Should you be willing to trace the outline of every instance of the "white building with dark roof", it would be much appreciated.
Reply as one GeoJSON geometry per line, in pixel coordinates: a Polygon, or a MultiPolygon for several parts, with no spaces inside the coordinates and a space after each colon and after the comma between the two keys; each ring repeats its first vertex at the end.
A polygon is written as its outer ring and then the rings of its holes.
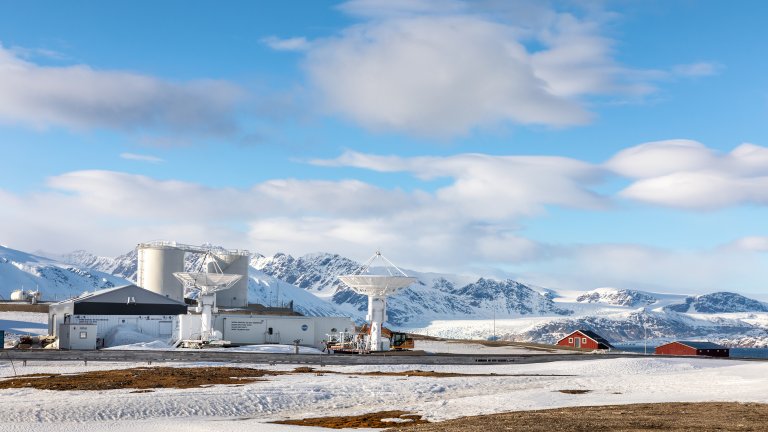
{"type": "Polygon", "coordinates": [[[170,339],[173,333],[175,321],[178,315],[187,314],[188,305],[134,285],[127,285],[98,291],[50,305],[49,310],[48,330],[50,335],[59,336],[61,324],[88,324],[96,326],[97,346],[105,346],[104,342],[109,333],[119,328],[144,334],[159,339],[170,339]]]}

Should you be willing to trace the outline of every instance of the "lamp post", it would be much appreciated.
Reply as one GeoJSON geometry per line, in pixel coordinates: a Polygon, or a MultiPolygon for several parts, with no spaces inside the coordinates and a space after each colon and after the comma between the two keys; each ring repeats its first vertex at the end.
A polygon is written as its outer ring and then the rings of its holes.
{"type": "Polygon", "coordinates": [[[643,320],[642,318],[644,333],[644,355],[647,355],[647,332],[646,319],[645,314],[647,314],[647,309],[643,307],[643,320]]]}
{"type": "Polygon", "coordinates": [[[496,326],[495,311],[495,307],[494,305],[493,314],[493,341],[496,341],[496,326]]]}

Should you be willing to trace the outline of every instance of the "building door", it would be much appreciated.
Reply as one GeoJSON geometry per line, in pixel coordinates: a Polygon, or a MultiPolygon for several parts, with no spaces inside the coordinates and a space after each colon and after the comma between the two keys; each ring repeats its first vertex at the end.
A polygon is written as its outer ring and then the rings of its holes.
{"type": "Polygon", "coordinates": [[[580,348],[581,344],[581,338],[579,337],[575,337],[574,340],[574,345],[576,348],[580,348]]]}
{"type": "Polygon", "coordinates": [[[172,322],[170,321],[159,321],[158,324],[158,336],[162,338],[170,338],[172,335],[172,322]]]}

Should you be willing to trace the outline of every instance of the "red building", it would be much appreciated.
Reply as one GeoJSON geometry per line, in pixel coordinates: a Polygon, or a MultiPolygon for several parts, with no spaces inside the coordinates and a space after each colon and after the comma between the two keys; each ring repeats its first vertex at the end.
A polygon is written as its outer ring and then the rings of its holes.
{"type": "Polygon", "coordinates": [[[586,330],[577,330],[561,339],[555,345],[586,349],[612,349],[613,347],[607,340],[592,331],[586,330]]]}
{"type": "Polygon", "coordinates": [[[729,348],[709,342],[689,341],[675,341],[660,346],[655,349],[655,354],[666,355],[700,356],[723,357],[729,357],[729,348]]]}

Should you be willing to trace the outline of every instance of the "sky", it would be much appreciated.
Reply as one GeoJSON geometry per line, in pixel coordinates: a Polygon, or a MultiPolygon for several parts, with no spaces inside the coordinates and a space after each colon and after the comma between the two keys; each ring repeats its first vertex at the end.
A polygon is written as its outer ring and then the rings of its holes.
{"type": "Polygon", "coordinates": [[[505,277],[552,288],[582,290],[606,286],[680,293],[733,291],[768,301],[768,59],[765,55],[767,3],[755,0],[730,4],[709,0],[636,1],[354,0],[346,2],[302,1],[264,2],[20,2],[0,1],[0,243],[20,250],[62,253],[81,248],[106,257],[125,253],[141,241],[170,240],[192,244],[210,243],[264,254],[332,252],[363,262],[378,249],[399,266],[416,270],[505,277]]]}

